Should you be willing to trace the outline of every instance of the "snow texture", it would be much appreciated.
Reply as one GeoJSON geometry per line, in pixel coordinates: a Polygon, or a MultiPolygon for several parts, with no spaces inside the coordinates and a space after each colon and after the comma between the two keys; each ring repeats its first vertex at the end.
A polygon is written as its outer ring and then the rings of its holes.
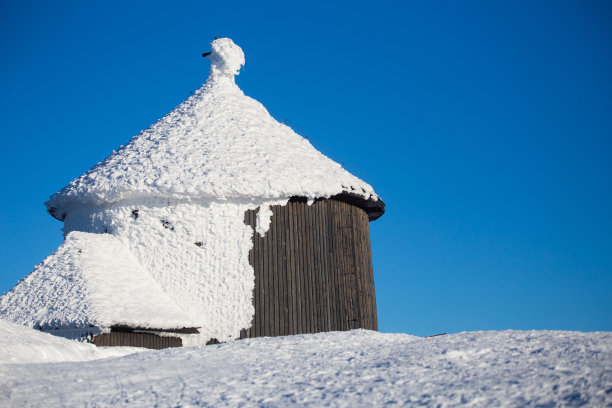
{"type": "Polygon", "coordinates": [[[142,318],[138,325],[149,327],[199,327],[203,342],[212,338],[225,341],[237,338],[241,329],[250,327],[254,313],[252,294],[254,287],[254,272],[247,255],[252,247],[253,229],[244,223],[244,213],[251,205],[231,203],[199,203],[149,198],[100,207],[82,207],[71,212],[65,219],[65,232],[77,230],[95,233],[108,233],[119,238],[175,305],[190,318],[189,325],[168,315],[167,321],[154,323],[148,320],[156,317],[148,308],[132,303],[131,307],[142,309],[142,318]]]}
{"type": "Polygon", "coordinates": [[[278,200],[274,202],[270,202],[265,205],[260,206],[256,214],[256,226],[255,230],[259,235],[263,237],[269,229],[271,223],[271,219],[273,215],[272,211],[271,206],[275,205],[279,205],[281,206],[286,205],[288,200],[278,200]]]}
{"type": "Polygon", "coordinates": [[[160,286],[141,266],[136,258],[117,237],[107,234],[95,234],[78,232],[68,234],[63,244],[12,290],[0,298],[0,317],[20,324],[43,329],[60,329],[81,328],[87,331],[94,327],[109,327],[114,324],[124,324],[138,327],[161,328],[193,327],[197,320],[186,315],[169,299],[160,286]]]}
{"type": "Polygon", "coordinates": [[[168,198],[197,202],[210,201],[247,203],[300,196],[311,198],[329,197],[346,191],[368,198],[377,199],[372,187],[349,173],[336,163],[319,152],[305,139],[271,117],[263,105],[244,94],[234,82],[234,75],[245,61],[243,51],[228,38],[215,40],[212,45],[210,76],[205,84],[188,99],[172,111],[52,197],[46,204],[51,213],[63,220],[70,211],[83,205],[100,205],[147,197],[168,198]]]}
{"type": "Polygon", "coordinates": [[[216,78],[221,76],[230,78],[233,82],[235,75],[238,75],[241,68],[245,63],[245,57],[242,49],[238,46],[229,38],[223,38],[213,41],[211,54],[208,56],[211,62],[209,78],[216,78]]]}
{"type": "MultiPolygon", "coordinates": [[[[122,356],[144,350],[140,348],[126,347],[97,347],[92,344],[75,342],[35,330],[0,319],[0,384],[3,384],[5,372],[10,369],[3,364],[21,364],[78,361],[85,361],[122,356]]],[[[0,406],[4,406],[3,397],[0,395],[0,406]]],[[[0,385],[0,394],[2,388],[0,385]]]]}
{"type": "Polygon", "coordinates": [[[612,405],[612,333],[587,333],[552,331],[514,331],[461,333],[430,338],[357,330],[285,337],[249,339],[213,346],[144,352],[119,358],[79,363],[0,365],[0,406],[130,406],[135,407],[166,406],[255,406],[276,407],[295,406],[370,407],[383,405],[417,407],[603,407],[612,405]]]}

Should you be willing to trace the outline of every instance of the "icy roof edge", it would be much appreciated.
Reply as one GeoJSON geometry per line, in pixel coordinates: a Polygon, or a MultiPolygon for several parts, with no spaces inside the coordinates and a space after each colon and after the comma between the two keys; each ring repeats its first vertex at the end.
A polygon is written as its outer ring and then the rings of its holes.
{"type": "MultiPolygon", "coordinates": [[[[368,197],[351,192],[344,191],[340,193],[326,196],[310,197],[300,195],[296,195],[289,197],[240,197],[231,199],[221,200],[217,198],[207,197],[198,199],[193,197],[179,197],[171,195],[165,196],[160,195],[140,194],[130,196],[118,201],[112,202],[97,203],[80,201],[79,205],[84,207],[88,206],[93,207],[97,207],[107,205],[130,205],[135,202],[139,202],[147,200],[162,201],[166,201],[174,203],[182,202],[207,204],[229,202],[241,204],[259,206],[261,202],[279,198],[286,199],[293,201],[302,201],[331,199],[348,203],[356,206],[364,210],[368,215],[370,221],[374,221],[384,214],[386,205],[377,195],[371,195],[368,197]]],[[[67,214],[74,205],[61,208],[50,206],[51,199],[44,204],[47,206],[47,213],[58,220],[63,222],[67,214]]]]}

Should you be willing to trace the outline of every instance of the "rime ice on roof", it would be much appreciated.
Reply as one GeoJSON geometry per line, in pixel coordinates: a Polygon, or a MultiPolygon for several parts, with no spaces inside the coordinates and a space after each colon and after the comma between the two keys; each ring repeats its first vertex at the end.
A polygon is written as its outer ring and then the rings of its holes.
{"type": "Polygon", "coordinates": [[[209,80],[216,77],[228,77],[234,80],[234,76],[239,74],[239,70],[245,63],[245,57],[241,48],[235,44],[228,38],[216,39],[212,44],[212,51],[209,57],[211,62],[209,80]]]}
{"type": "Polygon", "coordinates": [[[231,201],[250,202],[254,200],[303,196],[311,198],[326,197],[345,192],[356,194],[366,199],[377,199],[372,187],[349,173],[336,163],[319,152],[306,140],[285,125],[276,121],[258,101],[244,95],[234,82],[234,76],[244,62],[242,50],[229,39],[216,39],[212,44],[210,75],[206,83],[188,99],[164,117],[135,137],[131,141],[50,198],[46,204],[50,213],[61,221],[72,208],[84,205],[101,205],[129,199],[147,197],[170,198],[194,202],[203,201],[231,201]]]}
{"type": "Polygon", "coordinates": [[[62,245],[18,285],[0,299],[0,310],[8,309],[2,316],[20,324],[44,328],[70,328],[109,327],[113,325],[122,325],[162,329],[180,326],[193,327],[197,320],[188,316],[177,307],[161,289],[160,285],[144,270],[133,253],[117,238],[109,234],[94,234],[75,231],[69,234],[62,245]]]}
{"type": "Polygon", "coordinates": [[[114,325],[164,329],[197,327],[202,339],[231,340],[252,324],[254,273],[248,259],[253,232],[244,222],[244,214],[248,209],[262,208],[261,220],[256,229],[260,235],[266,234],[270,205],[286,203],[290,197],[323,198],[346,192],[368,199],[377,200],[372,188],[317,151],[312,145],[289,128],[273,119],[260,103],[244,95],[233,80],[245,61],[243,51],[228,38],[212,42],[210,75],[206,83],[187,100],[53,196],[46,204],[50,214],[65,222],[66,242],[0,301],[0,316],[25,324],[61,328],[94,325],[104,330],[114,325]]]}

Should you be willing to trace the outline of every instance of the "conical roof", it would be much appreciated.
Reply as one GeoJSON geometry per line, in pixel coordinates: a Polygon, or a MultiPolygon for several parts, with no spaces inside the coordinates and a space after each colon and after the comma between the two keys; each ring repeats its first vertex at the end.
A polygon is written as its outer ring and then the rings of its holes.
{"type": "Polygon", "coordinates": [[[57,193],[46,203],[49,213],[62,221],[71,209],[83,205],[100,205],[151,196],[191,201],[232,201],[247,202],[263,199],[287,198],[297,196],[315,199],[343,194],[361,203],[364,208],[376,203],[382,205],[371,186],[346,171],[337,163],[322,154],[289,127],[276,121],[260,103],[244,94],[235,83],[234,77],[244,63],[244,53],[228,37],[214,40],[212,46],[210,74],[205,84],[189,98],[168,114],[57,193]]]}

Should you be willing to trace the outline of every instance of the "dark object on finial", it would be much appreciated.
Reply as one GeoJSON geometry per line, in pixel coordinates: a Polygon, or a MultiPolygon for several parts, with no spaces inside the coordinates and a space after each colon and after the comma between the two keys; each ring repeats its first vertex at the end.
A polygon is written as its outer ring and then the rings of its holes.
{"type": "MultiPolygon", "coordinates": [[[[206,57],[210,55],[212,53],[210,52],[206,52],[202,54],[202,57],[206,57]]],[[[219,37],[215,37],[215,40],[219,39],[219,37]]]]}

